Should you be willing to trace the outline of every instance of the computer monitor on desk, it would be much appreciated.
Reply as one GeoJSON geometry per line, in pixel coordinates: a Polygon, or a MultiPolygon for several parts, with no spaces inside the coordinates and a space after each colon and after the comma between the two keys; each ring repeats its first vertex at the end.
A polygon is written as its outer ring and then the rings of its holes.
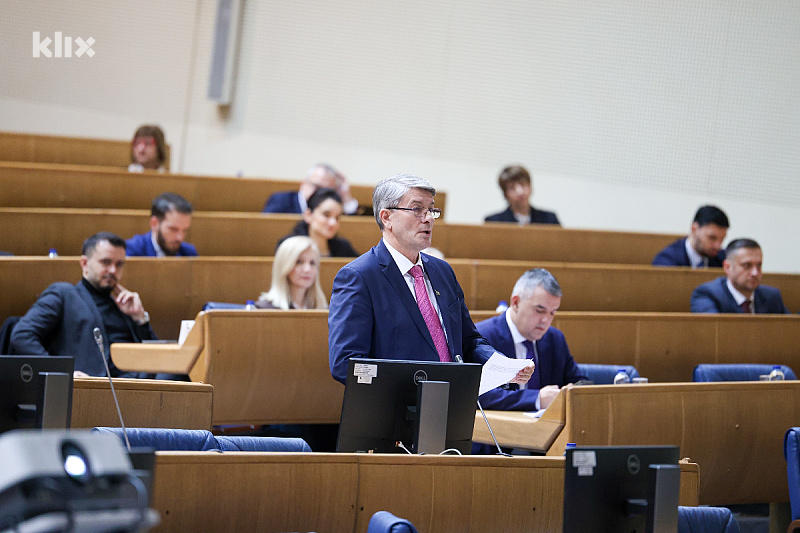
{"type": "Polygon", "coordinates": [[[563,533],[576,533],[588,531],[611,533],[674,533],[677,529],[677,524],[680,478],[680,470],[678,466],[679,450],[678,446],[582,446],[567,449],[565,456],[564,510],[563,533]]]}
{"type": "Polygon", "coordinates": [[[0,356],[0,433],[14,429],[46,428],[59,429],[68,429],[70,424],[73,381],[74,358],[63,356],[0,356]]]}
{"type": "Polygon", "coordinates": [[[446,449],[457,449],[463,454],[470,454],[476,405],[482,367],[478,364],[469,364],[353,358],[349,363],[336,451],[352,452],[403,453],[400,443],[415,453],[438,453],[446,449]],[[436,441],[439,429],[443,435],[441,445],[432,444],[433,450],[428,443],[436,441]]]}

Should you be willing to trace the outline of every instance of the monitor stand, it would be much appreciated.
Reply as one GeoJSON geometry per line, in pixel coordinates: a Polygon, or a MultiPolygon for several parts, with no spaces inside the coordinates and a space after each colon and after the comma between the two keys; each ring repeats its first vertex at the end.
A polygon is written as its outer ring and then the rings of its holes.
{"type": "Polygon", "coordinates": [[[449,395],[450,382],[434,381],[419,381],[417,395],[417,418],[415,426],[414,451],[421,454],[438,454],[445,450],[448,417],[449,395]]]}

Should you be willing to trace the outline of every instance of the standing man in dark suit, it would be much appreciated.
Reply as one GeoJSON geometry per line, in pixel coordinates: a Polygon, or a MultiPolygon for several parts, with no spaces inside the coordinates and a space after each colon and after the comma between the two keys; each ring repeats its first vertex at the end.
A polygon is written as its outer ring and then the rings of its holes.
{"type": "Polygon", "coordinates": [[[547,408],[563,386],[588,378],[581,374],[570,352],[563,333],[551,325],[561,302],[562,292],[558,283],[551,273],[544,269],[532,269],[522,275],[513,288],[509,307],[506,312],[476,324],[478,331],[500,352],[510,357],[535,360],[535,371],[526,386],[510,386],[489,391],[480,397],[484,409],[534,411],[547,408]]]}
{"type": "Polygon", "coordinates": [[[727,233],[729,226],[728,218],[722,210],[715,206],[708,205],[700,207],[696,213],[688,236],[677,240],[659,252],[651,263],[656,266],[689,266],[693,268],[714,267],[721,267],[725,256],[722,245],[727,233]]]}
{"type": "MultiPolygon", "coordinates": [[[[374,215],[384,238],[368,252],[342,268],[336,275],[329,310],[329,357],[332,376],[340,382],[345,383],[349,359],[353,357],[407,360],[454,361],[459,354],[467,362],[485,363],[495,351],[477,331],[466,307],[462,290],[449,263],[419,252],[430,246],[434,222],[442,213],[434,204],[435,189],[424,179],[409,175],[399,175],[381,181],[375,188],[373,194],[374,215]]],[[[513,382],[526,383],[534,370],[532,363],[517,374],[513,382]]]]}
{"type": "Polygon", "coordinates": [[[350,195],[350,187],[344,175],[328,164],[318,164],[311,168],[301,185],[299,191],[285,191],[272,194],[266,202],[262,212],[269,213],[303,214],[308,207],[307,201],[316,190],[323,188],[334,189],[342,199],[345,215],[351,215],[356,214],[359,206],[358,201],[350,195]]]}
{"type": "Polygon", "coordinates": [[[532,182],[530,174],[523,166],[513,165],[503,169],[498,178],[498,182],[509,205],[505,211],[485,217],[485,222],[512,222],[522,225],[534,223],[539,224],[548,224],[561,225],[555,213],[536,209],[529,203],[532,192],[532,182]]]}
{"type": "Polygon", "coordinates": [[[730,243],[726,249],[726,257],[723,263],[725,276],[701,285],[694,290],[691,297],[691,311],[699,313],[737,313],[780,314],[789,313],[784,304],[779,289],[761,284],[763,255],[757,242],[750,239],[736,239],[730,243]]]}
{"type": "Polygon", "coordinates": [[[123,374],[115,368],[109,357],[110,344],[116,342],[137,342],[156,338],[149,324],[150,318],[144,308],[138,293],[123,288],[119,283],[124,268],[126,253],[125,240],[111,233],[101,231],[84,241],[80,263],[83,278],[75,285],[59,282],[49,286],[14,328],[11,337],[11,345],[15,353],[27,355],[59,355],[75,357],[75,376],[105,376],[106,372],[93,334],[94,328],[99,328],[103,338],[103,350],[108,362],[112,377],[140,377],[140,374],[123,374]]]}
{"type": "Polygon", "coordinates": [[[185,242],[191,223],[193,210],[191,204],[183,197],[175,193],[167,192],[161,194],[154,199],[151,206],[150,231],[136,235],[126,241],[128,256],[162,257],[169,256],[198,256],[197,250],[193,245],[185,242]]]}

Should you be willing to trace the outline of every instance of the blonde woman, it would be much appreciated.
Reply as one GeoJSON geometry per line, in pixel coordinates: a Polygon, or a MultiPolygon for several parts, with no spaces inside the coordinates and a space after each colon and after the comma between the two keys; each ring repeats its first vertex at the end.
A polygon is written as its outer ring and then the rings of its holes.
{"type": "Polygon", "coordinates": [[[261,294],[258,300],[255,304],[257,308],[266,309],[327,309],[327,301],[319,282],[320,253],[318,247],[310,237],[302,236],[294,236],[283,241],[277,250],[274,259],[272,273],[272,282],[270,290],[261,294]]]}

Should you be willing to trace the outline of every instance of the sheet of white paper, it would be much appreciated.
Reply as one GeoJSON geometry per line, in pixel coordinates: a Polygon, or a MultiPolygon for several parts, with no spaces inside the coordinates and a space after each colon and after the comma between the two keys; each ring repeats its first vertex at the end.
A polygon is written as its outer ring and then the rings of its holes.
{"type": "Polygon", "coordinates": [[[524,412],[524,416],[526,416],[532,418],[539,418],[543,415],[546,410],[547,409],[540,409],[540,410],[532,412],[524,412]]]}
{"type": "Polygon", "coordinates": [[[506,383],[513,379],[520,370],[528,365],[530,361],[526,359],[512,359],[495,352],[483,366],[479,391],[479,395],[506,383]]]}
{"type": "Polygon", "coordinates": [[[181,323],[178,344],[183,345],[190,331],[195,324],[195,320],[182,320],[181,323]]]}

